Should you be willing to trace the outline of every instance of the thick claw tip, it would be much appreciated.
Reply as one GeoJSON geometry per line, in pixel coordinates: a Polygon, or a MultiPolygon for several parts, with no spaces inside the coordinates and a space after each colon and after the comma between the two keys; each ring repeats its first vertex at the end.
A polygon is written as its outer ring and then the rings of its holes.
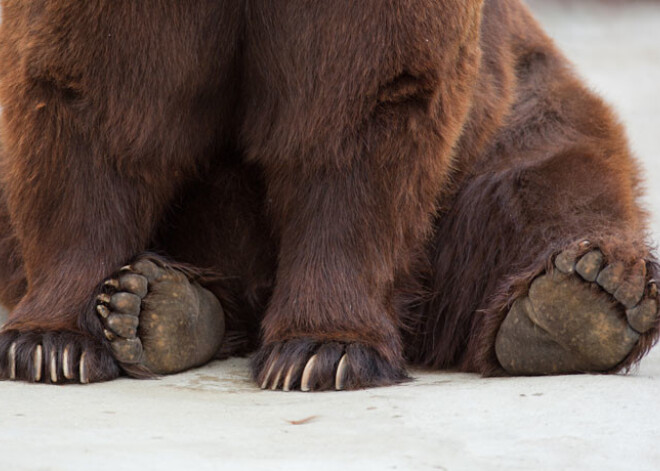
{"type": "Polygon", "coordinates": [[[88,370],[87,359],[87,352],[83,352],[80,358],[79,371],[79,379],[81,384],[88,384],[89,382],[88,370]]]}
{"type": "Polygon", "coordinates": [[[287,392],[291,390],[291,385],[293,377],[293,374],[295,370],[295,365],[294,365],[289,368],[289,369],[286,374],[283,386],[283,391],[287,392]]]}
{"type": "Polygon", "coordinates": [[[270,390],[277,390],[279,386],[281,376],[282,372],[282,367],[277,373],[271,384],[270,390]]]}
{"type": "Polygon", "coordinates": [[[104,335],[108,341],[114,341],[116,338],[116,336],[111,332],[107,329],[103,329],[104,335]]]}
{"type": "Polygon", "coordinates": [[[344,388],[345,379],[347,368],[347,356],[345,353],[341,358],[338,365],[336,373],[335,384],[335,390],[343,390],[344,388]]]}
{"type": "Polygon", "coordinates": [[[35,382],[39,382],[42,376],[43,360],[43,347],[38,344],[34,351],[34,355],[33,360],[34,363],[33,368],[33,377],[35,382]]]}
{"type": "Polygon", "coordinates": [[[274,366],[275,362],[273,360],[270,365],[268,369],[260,386],[262,390],[263,389],[267,389],[268,387],[270,377],[273,371],[274,366]]]}
{"type": "Polygon", "coordinates": [[[16,379],[16,344],[15,342],[11,344],[11,345],[8,352],[8,359],[10,367],[10,379],[12,380],[16,379]]]}
{"type": "Polygon", "coordinates": [[[119,289],[119,281],[116,279],[109,279],[104,282],[104,285],[115,289],[119,289]]]}
{"type": "Polygon", "coordinates": [[[57,368],[57,358],[56,351],[51,349],[49,357],[49,361],[50,379],[52,383],[57,383],[58,379],[57,368]]]}
{"type": "Polygon", "coordinates": [[[74,379],[73,367],[71,363],[72,357],[70,351],[71,347],[68,344],[63,351],[63,357],[62,361],[63,365],[63,374],[66,379],[74,379]]]}
{"type": "Polygon", "coordinates": [[[106,306],[102,305],[97,305],[96,309],[100,316],[105,319],[106,318],[109,316],[110,312],[108,308],[106,306]]]}
{"type": "Polygon", "coordinates": [[[301,382],[301,391],[307,392],[310,391],[310,379],[317,360],[317,355],[315,354],[309,359],[303,371],[301,382]]]}

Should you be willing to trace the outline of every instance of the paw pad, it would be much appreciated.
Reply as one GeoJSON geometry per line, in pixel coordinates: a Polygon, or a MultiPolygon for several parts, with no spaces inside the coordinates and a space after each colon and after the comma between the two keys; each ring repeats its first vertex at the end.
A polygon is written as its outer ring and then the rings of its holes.
{"type": "Polygon", "coordinates": [[[647,268],[644,259],[629,265],[613,259],[607,262],[602,252],[588,243],[562,251],[554,260],[556,270],[547,272],[531,282],[528,293],[514,302],[498,331],[495,344],[495,352],[502,367],[511,374],[553,374],[595,371],[610,371],[617,368],[635,349],[643,335],[658,325],[657,285],[652,281],[647,281],[647,268]]]}
{"type": "Polygon", "coordinates": [[[96,309],[115,358],[129,375],[138,376],[175,373],[207,362],[219,348],[224,332],[224,318],[222,308],[214,295],[189,278],[181,271],[167,265],[154,262],[147,256],[132,264],[121,268],[118,274],[104,282],[104,292],[98,296],[96,309]]]}

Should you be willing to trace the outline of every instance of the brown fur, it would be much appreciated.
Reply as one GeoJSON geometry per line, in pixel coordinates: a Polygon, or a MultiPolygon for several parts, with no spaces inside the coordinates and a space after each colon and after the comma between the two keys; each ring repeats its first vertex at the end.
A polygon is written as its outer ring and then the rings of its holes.
{"type": "MultiPolygon", "coordinates": [[[[588,237],[624,259],[651,258],[645,239],[645,216],[639,208],[639,173],[628,151],[623,131],[606,106],[583,86],[519,0],[455,1],[406,0],[275,3],[263,0],[179,2],[52,1],[36,2],[5,0],[0,41],[0,102],[2,106],[2,199],[0,203],[0,298],[13,309],[0,344],[0,358],[12,338],[44,332],[69,332],[104,343],[90,304],[100,282],[128,260],[147,250],[156,250],[177,261],[216,273],[207,283],[226,308],[231,339],[242,338],[242,352],[263,344],[255,363],[257,378],[276,355],[305,356],[322,344],[351,345],[365,377],[353,380],[355,386],[385,384],[404,378],[404,358],[437,367],[457,367],[490,375],[499,371],[493,351],[494,336],[510,302],[561,248],[588,237]]],[[[654,329],[624,367],[640,357],[658,335],[654,329]]],[[[97,379],[113,378],[116,372],[99,360],[97,379]]]]}

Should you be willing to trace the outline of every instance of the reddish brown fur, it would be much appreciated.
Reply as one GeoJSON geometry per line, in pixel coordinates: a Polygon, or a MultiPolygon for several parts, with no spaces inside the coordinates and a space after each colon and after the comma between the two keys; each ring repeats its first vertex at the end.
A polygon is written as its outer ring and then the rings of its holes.
{"type": "MultiPolygon", "coordinates": [[[[606,106],[583,86],[519,0],[381,0],[326,2],[243,0],[187,3],[149,0],[127,4],[108,0],[35,2],[5,0],[0,41],[0,102],[2,106],[2,199],[0,203],[0,298],[13,310],[0,346],[0,357],[17,334],[68,331],[103,341],[89,305],[100,282],[128,260],[149,249],[216,274],[207,284],[224,304],[233,338],[245,338],[244,350],[256,346],[260,326],[263,347],[256,361],[257,377],[278,351],[306,355],[322,343],[357,344],[356,359],[373,366],[355,385],[385,384],[403,378],[404,360],[493,374],[499,371],[491,346],[508,304],[560,249],[584,237],[602,243],[606,254],[630,261],[638,257],[651,258],[645,242],[645,216],[639,208],[638,170],[630,156],[622,130],[606,106]]],[[[639,358],[658,335],[654,329],[622,367],[639,358]]],[[[117,374],[98,366],[99,380],[117,374]]]]}

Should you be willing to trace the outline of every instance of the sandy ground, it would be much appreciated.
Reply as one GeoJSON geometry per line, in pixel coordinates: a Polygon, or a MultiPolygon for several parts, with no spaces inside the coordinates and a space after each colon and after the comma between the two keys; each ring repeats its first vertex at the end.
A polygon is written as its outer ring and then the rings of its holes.
{"type": "MultiPolygon", "coordinates": [[[[215,363],[188,373],[153,381],[121,380],[99,385],[56,387],[10,383],[0,383],[0,470],[249,469],[431,469],[574,470],[660,469],[660,410],[655,403],[660,391],[660,348],[643,361],[638,371],[628,376],[574,376],[531,378],[484,379],[474,375],[414,371],[415,382],[401,386],[354,392],[308,394],[259,391],[248,378],[246,361],[238,359],[215,363]]],[[[610,2],[606,4],[534,0],[529,3],[590,84],[616,106],[629,129],[632,145],[649,175],[648,207],[654,212],[653,231],[660,236],[660,188],[653,184],[660,176],[660,149],[657,132],[660,128],[660,3],[610,2]]]]}

